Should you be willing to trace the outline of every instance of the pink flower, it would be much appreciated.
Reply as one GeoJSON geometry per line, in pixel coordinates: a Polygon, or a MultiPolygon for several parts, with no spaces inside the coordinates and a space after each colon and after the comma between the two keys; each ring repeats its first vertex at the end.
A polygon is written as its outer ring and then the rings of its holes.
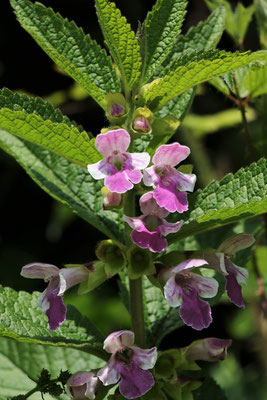
{"type": "Polygon", "coordinates": [[[166,299],[172,307],[176,307],[180,306],[180,316],[184,322],[186,324],[197,330],[201,330],[208,327],[212,321],[211,310],[208,302],[201,300],[199,296],[207,298],[213,297],[217,294],[218,288],[218,284],[216,280],[212,278],[202,276],[191,272],[193,268],[202,266],[208,263],[204,260],[200,259],[190,259],[192,260],[187,260],[172,268],[164,269],[161,272],[162,279],[166,281],[164,288],[164,295],[166,299]]]}
{"type": "Polygon", "coordinates": [[[224,241],[219,247],[217,251],[216,250],[203,253],[201,253],[201,257],[203,257],[209,263],[209,267],[216,270],[224,275],[226,280],[226,289],[229,299],[238,307],[244,307],[245,305],[244,301],[242,297],[242,288],[240,283],[245,283],[248,276],[248,271],[244,268],[238,266],[233,263],[230,259],[230,257],[235,257],[235,253],[240,250],[248,247],[252,245],[255,240],[253,236],[249,234],[241,233],[234,236],[224,241]]]}
{"type": "Polygon", "coordinates": [[[89,164],[87,167],[89,172],[95,180],[104,179],[104,183],[110,192],[124,193],[133,188],[133,184],[136,184],[140,182],[142,178],[142,174],[139,170],[146,168],[150,161],[150,157],[148,153],[127,153],[126,151],[130,144],[131,139],[129,134],[123,129],[116,130],[113,130],[103,134],[99,134],[96,138],[95,144],[98,151],[106,157],[100,161],[94,164],[89,164]]]}
{"type": "Polygon", "coordinates": [[[53,265],[41,263],[33,263],[25,265],[22,269],[21,274],[23,277],[35,279],[35,278],[42,279],[49,283],[47,289],[42,294],[38,300],[38,304],[42,309],[43,312],[47,315],[49,323],[49,328],[51,331],[55,330],[63,323],[66,318],[66,306],[64,305],[62,297],[65,291],[71,287],[83,281],[88,279],[89,271],[86,267],[64,268],[60,269],[53,265]]]}
{"type": "Polygon", "coordinates": [[[155,188],[153,196],[159,206],[165,208],[170,212],[178,211],[180,214],[188,209],[188,204],[186,191],[192,192],[194,188],[196,177],[194,174],[184,174],[178,171],[173,167],[185,159],[186,159],[190,152],[190,150],[187,146],[183,146],[176,142],[168,145],[161,145],[156,151],[152,159],[154,165],[144,170],[143,182],[147,186],[154,186],[155,188]]]}
{"type": "Polygon", "coordinates": [[[182,220],[176,223],[169,223],[163,219],[169,214],[167,210],[162,207],[160,208],[153,197],[153,192],[149,192],[140,197],[140,208],[144,215],[134,218],[128,217],[124,215],[123,218],[130,226],[133,230],[131,236],[134,243],[142,248],[149,248],[150,251],[155,252],[163,252],[168,245],[167,240],[160,235],[165,235],[176,232],[181,228],[183,222],[182,220]]]}
{"type": "Polygon", "coordinates": [[[224,360],[227,355],[227,348],[232,344],[232,340],[213,338],[208,338],[199,340],[192,343],[189,347],[185,349],[186,353],[186,360],[196,360],[211,361],[224,360]]]}
{"type": "Polygon", "coordinates": [[[93,372],[80,371],[71,376],[68,380],[66,384],[67,388],[67,394],[76,400],[91,399],[95,399],[96,395],[95,394],[96,388],[98,381],[98,379],[93,372]]]}
{"type": "Polygon", "coordinates": [[[157,358],[157,351],[156,347],[149,349],[143,349],[133,346],[134,340],[134,333],[127,330],[122,330],[109,335],[104,342],[104,349],[112,355],[109,361],[103,368],[99,370],[97,376],[105,386],[117,383],[119,380],[119,388],[121,395],[129,399],[140,397],[150,390],[154,384],[154,379],[152,374],[146,370],[154,368],[157,358]]]}

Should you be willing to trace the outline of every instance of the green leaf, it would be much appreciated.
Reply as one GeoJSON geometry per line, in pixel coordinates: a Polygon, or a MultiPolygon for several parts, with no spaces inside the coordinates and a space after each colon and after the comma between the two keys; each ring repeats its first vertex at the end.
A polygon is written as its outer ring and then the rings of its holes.
{"type": "Polygon", "coordinates": [[[35,145],[16,137],[7,132],[0,130],[0,147],[15,158],[37,184],[44,190],[53,197],[68,206],[81,217],[112,239],[119,239],[123,228],[122,214],[121,210],[102,211],[102,196],[100,190],[103,185],[102,181],[95,181],[89,174],[86,169],[65,159],[35,145]]]}
{"type": "Polygon", "coordinates": [[[181,26],[184,19],[187,2],[186,0],[158,0],[151,12],[149,12],[144,23],[144,38],[142,42],[143,47],[142,52],[144,55],[144,72],[143,70],[144,78],[144,82],[147,82],[168,55],[177,39],[177,37],[181,30],[181,26]]]}
{"type": "Polygon", "coordinates": [[[140,74],[141,61],[140,50],[137,40],[134,33],[131,29],[130,25],[127,23],[126,18],[121,16],[120,10],[116,8],[115,4],[107,0],[96,0],[96,8],[100,25],[104,35],[105,40],[113,58],[119,69],[122,76],[122,80],[128,85],[128,89],[132,87],[137,80],[140,74]]]}
{"type": "Polygon", "coordinates": [[[194,400],[204,400],[204,399],[208,400],[212,400],[216,398],[216,400],[227,400],[227,398],[222,388],[217,384],[213,378],[207,377],[209,378],[206,378],[202,386],[198,389],[194,391],[193,392],[193,396],[194,400]]]}
{"type": "Polygon", "coordinates": [[[260,42],[262,47],[266,49],[267,49],[267,0],[254,0],[255,7],[255,11],[260,37],[260,42]]]}
{"type": "Polygon", "coordinates": [[[106,54],[105,50],[100,48],[89,36],[84,34],[83,30],[77,27],[75,23],[62,18],[59,14],[54,13],[52,9],[44,7],[42,4],[36,3],[34,4],[27,0],[10,0],[18,19],[21,24],[31,35],[42,48],[52,59],[59,66],[74,79],[102,106],[102,102],[106,93],[111,91],[120,92],[120,85],[113,68],[111,58],[106,54]]]}
{"type": "Polygon", "coordinates": [[[149,346],[158,345],[164,337],[173,331],[184,325],[184,324],[179,315],[179,312],[177,308],[172,308],[165,299],[161,290],[150,282],[147,277],[144,277],[143,285],[144,287],[144,298],[145,316],[145,320],[148,332],[148,338],[149,346]]]}
{"type": "Polygon", "coordinates": [[[64,122],[53,122],[48,119],[44,119],[35,113],[30,113],[20,110],[16,111],[12,109],[17,107],[9,108],[0,108],[0,128],[9,132],[21,138],[40,146],[66,158],[67,159],[82,166],[99,161],[102,157],[95,147],[95,139],[89,139],[88,134],[84,131],[81,132],[77,127],[68,125],[64,122]]]}
{"type": "Polygon", "coordinates": [[[234,174],[228,174],[219,182],[215,180],[208,185],[205,189],[199,190],[193,195],[189,197],[189,211],[181,216],[186,221],[179,232],[168,237],[168,243],[170,244],[182,238],[200,233],[246,218],[252,217],[267,212],[267,160],[263,158],[256,163],[252,163],[249,167],[242,168],[234,174]]]}
{"type": "Polygon", "coordinates": [[[36,304],[41,293],[35,292],[31,295],[25,292],[17,292],[13,289],[0,286],[0,336],[11,338],[19,342],[48,345],[61,347],[80,349],[106,360],[106,355],[102,348],[103,337],[92,324],[73,307],[68,306],[67,319],[56,331],[49,331],[47,316],[42,313],[41,308],[36,304]]]}
{"type": "Polygon", "coordinates": [[[184,66],[180,66],[162,79],[158,80],[151,84],[150,90],[145,91],[143,95],[143,100],[152,110],[159,109],[165,105],[168,101],[196,85],[236,69],[244,65],[248,65],[254,61],[258,62],[266,60],[266,56],[265,52],[245,53],[228,53],[223,51],[216,55],[214,55],[212,60],[204,59],[197,62],[192,62],[184,66]]]}
{"type": "MultiPolygon", "coordinates": [[[[25,394],[36,386],[36,384],[11,361],[10,362],[9,358],[2,355],[0,350],[0,400],[6,400],[12,396],[16,396],[21,394],[25,394]]],[[[40,392],[32,395],[30,400],[40,400],[40,392]]],[[[44,400],[51,400],[54,398],[47,394],[44,395],[44,400]]],[[[0,346],[2,345],[2,341],[0,341],[0,346]]]]}

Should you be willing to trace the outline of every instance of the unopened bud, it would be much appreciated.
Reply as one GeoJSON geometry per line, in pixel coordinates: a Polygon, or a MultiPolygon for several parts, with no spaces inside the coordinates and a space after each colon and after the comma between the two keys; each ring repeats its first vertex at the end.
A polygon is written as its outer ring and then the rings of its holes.
{"type": "Polygon", "coordinates": [[[105,265],[105,270],[108,277],[111,277],[120,271],[126,264],[126,260],[122,249],[120,244],[114,241],[110,240],[106,240],[100,242],[96,250],[96,255],[105,265]]]}
{"type": "Polygon", "coordinates": [[[151,275],[155,273],[155,269],[151,252],[146,249],[142,249],[134,245],[129,248],[129,249],[127,253],[128,265],[128,274],[130,279],[136,279],[142,276],[143,275],[151,275]]]}
{"type": "Polygon", "coordinates": [[[152,131],[151,125],[154,119],[154,116],[152,112],[145,106],[144,107],[140,107],[135,110],[133,115],[132,124],[131,126],[134,132],[134,133],[141,134],[150,134],[152,131]]]}
{"type": "Polygon", "coordinates": [[[115,208],[122,208],[123,204],[123,200],[122,202],[123,197],[120,193],[112,192],[109,191],[105,185],[103,188],[102,186],[101,192],[103,196],[103,209],[105,210],[109,210],[115,208]]]}
{"type": "Polygon", "coordinates": [[[110,107],[109,112],[109,114],[113,117],[118,117],[122,116],[125,112],[125,107],[124,109],[123,105],[119,104],[114,104],[110,107]]]}
{"type": "Polygon", "coordinates": [[[72,399],[78,400],[85,399],[95,399],[95,395],[96,387],[98,383],[98,379],[93,372],[91,372],[82,371],[76,373],[69,378],[66,385],[67,387],[67,394],[72,397],[72,399]]]}
{"type": "Polygon", "coordinates": [[[120,93],[108,93],[105,97],[103,101],[103,104],[106,111],[106,115],[109,120],[110,120],[112,124],[116,124],[120,125],[125,121],[127,113],[127,109],[126,102],[124,96],[120,93]]]}

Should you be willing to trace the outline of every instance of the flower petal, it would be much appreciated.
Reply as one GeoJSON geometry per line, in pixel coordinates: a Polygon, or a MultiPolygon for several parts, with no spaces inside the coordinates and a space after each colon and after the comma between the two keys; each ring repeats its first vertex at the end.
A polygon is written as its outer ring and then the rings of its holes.
{"type": "Polygon", "coordinates": [[[231,344],[233,340],[229,340],[214,338],[207,338],[205,339],[196,341],[196,342],[189,346],[188,350],[186,353],[186,360],[197,360],[210,361],[225,360],[227,353],[227,349],[231,344]]]}
{"type": "Polygon", "coordinates": [[[106,132],[107,133],[97,135],[95,145],[98,151],[102,154],[106,156],[107,156],[111,155],[113,151],[117,151],[121,153],[125,153],[128,148],[130,144],[131,139],[130,136],[126,130],[122,129],[116,129],[118,130],[114,130],[106,132]]]}
{"type": "Polygon", "coordinates": [[[248,271],[245,269],[237,266],[232,263],[229,259],[225,257],[225,261],[226,269],[228,273],[229,274],[225,276],[226,280],[226,289],[228,296],[232,303],[233,303],[238,307],[245,307],[245,304],[242,295],[242,288],[239,282],[245,282],[248,276],[248,271]]]}
{"type": "MultiPolygon", "coordinates": [[[[127,157],[130,162],[132,167],[135,169],[141,170],[147,167],[150,161],[150,156],[147,152],[143,152],[141,153],[127,153],[127,157]]],[[[127,161],[126,162],[127,164],[127,161]]]]}
{"type": "Polygon", "coordinates": [[[199,256],[207,261],[208,265],[206,268],[213,269],[225,275],[227,275],[227,273],[225,265],[225,258],[224,254],[216,251],[211,251],[213,250],[202,253],[203,252],[198,253],[199,256]]]}
{"type": "Polygon", "coordinates": [[[155,171],[155,167],[153,166],[150,167],[145,169],[144,168],[143,175],[143,181],[146,186],[151,186],[158,183],[160,179],[158,175],[157,175],[155,171]]]}
{"type": "Polygon", "coordinates": [[[154,347],[150,349],[143,349],[133,346],[132,349],[134,353],[133,359],[134,361],[139,367],[140,368],[144,370],[152,369],[155,365],[158,356],[156,347],[154,347]]]}
{"type": "Polygon", "coordinates": [[[134,341],[134,334],[132,331],[126,330],[121,330],[123,331],[119,331],[112,333],[105,339],[103,348],[108,352],[111,353],[115,353],[133,345],[134,341]]]}
{"type": "Polygon", "coordinates": [[[114,174],[106,177],[104,182],[106,187],[112,192],[120,193],[124,193],[133,188],[133,184],[127,179],[127,175],[122,171],[118,171],[114,174]]]}
{"type": "Polygon", "coordinates": [[[60,269],[59,274],[60,281],[59,285],[59,289],[58,296],[63,295],[64,292],[71,287],[76,285],[82,282],[83,281],[88,279],[89,274],[89,270],[83,267],[77,267],[73,268],[64,268],[60,269]]]}
{"type": "Polygon", "coordinates": [[[117,172],[117,170],[113,165],[108,162],[107,158],[105,158],[94,164],[89,164],[87,165],[87,169],[88,171],[95,180],[103,179],[107,176],[111,175],[117,172]]]}
{"type": "Polygon", "coordinates": [[[191,273],[191,278],[190,283],[198,292],[198,294],[202,297],[206,298],[210,298],[215,297],[218,291],[218,283],[214,278],[206,277],[197,274],[191,273]]]}
{"type": "Polygon", "coordinates": [[[110,359],[106,365],[98,371],[97,376],[100,379],[104,386],[106,386],[117,383],[120,378],[120,374],[121,362],[117,360],[116,361],[115,355],[112,355],[110,359]]]}
{"type": "Polygon", "coordinates": [[[176,171],[175,169],[175,173],[174,177],[176,184],[177,188],[181,191],[184,191],[193,192],[196,180],[196,175],[192,174],[185,174],[179,171],[176,171]]]}
{"type": "Polygon", "coordinates": [[[24,277],[33,279],[37,278],[38,279],[42,279],[46,280],[58,275],[59,271],[59,268],[55,266],[50,264],[40,263],[31,263],[24,266],[23,267],[21,271],[21,275],[24,277]]]}
{"type": "Polygon", "coordinates": [[[199,267],[207,264],[207,261],[203,259],[190,259],[186,260],[181,263],[173,268],[172,271],[173,273],[177,273],[197,267],[199,267]]]}
{"type": "Polygon", "coordinates": [[[178,232],[182,225],[184,221],[182,220],[179,221],[175,223],[170,223],[164,220],[162,220],[162,224],[158,226],[158,229],[161,234],[165,236],[169,235],[167,234],[178,232]]]}
{"type": "Polygon", "coordinates": [[[154,380],[153,376],[149,371],[145,371],[141,369],[134,363],[130,365],[125,365],[125,367],[121,369],[120,373],[121,377],[119,384],[119,390],[122,395],[126,398],[131,399],[137,398],[145,394],[151,389],[154,384],[154,380]]]}
{"type": "Polygon", "coordinates": [[[96,388],[98,381],[98,379],[93,372],[80,371],[71,376],[66,383],[67,393],[69,395],[75,399],[83,399],[87,398],[91,399],[95,399],[95,394],[96,388]]]}
{"type": "Polygon", "coordinates": [[[142,179],[142,172],[141,174],[140,170],[136,169],[134,170],[126,169],[123,171],[131,182],[135,184],[140,183],[142,179]]]}
{"type": "Polygon", "coordinates": [[[157,203],[160,207],[164,207],[166,209],[170,212],[174,212],[176,211],[180,213],[181,213],[188,210],[188,206],[187,195],[185,192],[179,192],[174,184],[170,184],[169,186],[165,186],[162,182],[160,182],[154,191],[154,197],[157,203]]]}
{"type": "Polygon", "coordinates": [[[244,249],[252,245],[255,241],[254,237],[253,236],[249,234],[242,233],[233,236],[225,240],[220,246],[218,250],[218,251],[223,253],[227,256],[229,257],[233,257],[237,251],[244,249]]]}
{"type": "Polygon", "coordinates": [[[177,142],[167,145],[163,145],[158,148],[155,153],[155,154],[152,159],[153,164],[158,165],[162,165],[162,164],[171,166],[175,166],[182,161],[187,158],[190,153],[190,149],[186,146],[183,146],[177,142]]]}
{"type": "Polygon", "coordinates": [[[42,308],[43,312],[45,312],[48,318],[49,324],[49,328],[51,331],[55,330],[63,323],[66,318],[66,312],[67,310],[65,305],[64,305],[62,297],[58,295],[59,289],[59,275],[51,280],[47,288],[43,293],[41,297],[39,298],[38,303],[42,308]]]}
{"type": "Polygon", "coordinates": [[[134,230],[131,235],[133,242],[138,246],[142,248],[148,248],[150,251],[159,253],[165,250],[168,245],[167,241],[166,239],[161,237],[160,232],[156,231],[152,232],[148,231],[140,231],[134,230]]]}
{"type": "Polygon", "coordinates": [[[199,299],[197,290],[191,288],[191,290],[185,291],[182,292],[182,303],[180,309],[180,315],[185,324],[192,327],[192,328],[197,330],[201,330],[208,327],[212,321],[211,313],[211,309],[208,302],[199,299]]]}
{"type": "Polygon", "coordinates": [[[123,220],[128,223],[131,228],[136,230],[139,231],[147,231],[144,221],[143,221],[145,217],[143,216],[132,218],[125,215],[123,215],[123,220]]]}
{"type": "Polygon", "coordinates": [[[164,287],[164,296],[169,303],[172,307],[176,307],[180,306],[182,298],[182,289],[176,283],[175,279],[175,275],[171,275],[171,276],[167,281],[164,287]]]}
{"type": "Polygon", "coordinates": [[[160,218],[162,218],[166,217],[169,213],[165,208],[159,207],[153,196],[153,191],[143,194],[139,201],[141,210],[144,215],[156,215],[160,218]]]}

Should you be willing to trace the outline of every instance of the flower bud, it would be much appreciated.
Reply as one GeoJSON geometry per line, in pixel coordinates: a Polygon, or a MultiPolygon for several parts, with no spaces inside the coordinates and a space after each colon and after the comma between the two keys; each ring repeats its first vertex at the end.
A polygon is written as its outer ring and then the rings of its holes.
{"type": "Polygon", "coordinates": [[[145,106],[144,107],[140,107],[135,110],[133,114],[133,117],[131,126],[135,134],[150,134],[152,131],[151,125],[154,119],[154,116],[152,112],[145,106]]]}
{"type": "Polygon", "coordinates": [[[180,351],[176,349],[171,349],[160,353],[155,367],[155,375],[159,377],[159,378],[167,381],[168,382],[175,382],[177,379],[177,374],[176,369],[179,365],[181,363],[181,359],[182,355],[180,351]]]}
{"type": "Polygon", "coordinates": [[[93,372],[80,371],[73,375],[69,378],[66,385],[67,387],[67,394],[73,398],[71,399],[80,400],[91,399],[95,399],[95,394],[96,388],[98,381],[98,379],[93,372]]]}
{"type": "Polygon", "coordinates": [[[84,267],[88,268],[90,272],[89,275],[88,280],[81,283],[79,287],[78,294],[78,295],[82,295],[86,293],[91,291],[108,279],[105,269],[105,265],[103,262],[99,261],[95,261],[84,265],[84,267]]]}
{"type": "Polygon", "coordinates": [[[105,270],[108,277],[111,277],[120,271],[126,264],[126,260],[122,249],[122,245],[112,240],[107,240],[100,242],[96,250],[96,255],[101,261],[105,263],[105,270]]]}
{"type": "Polygon", "coordinates": [[[103,208],[104,210],[108,210],[116,208],[117,209],[122,208],[123,204],[122,198],[123,199],[122,195],[120,193],[112,192],[109,191],[106,186],[103,186],[101,190],[101,194],[103,195],[103,208]]]}
{"type": "Polygon", "coordinates": [[[191,344],[188,348],[185,353],[187,360],[197,360],[210,361],[225,360],[227,353],[227,348],[231,345],[232,341],[231,340],[227,340],[215,338],[208,338],[196,341],[191,344]]]}
{"type": "Polygon", "coordinates": [[[129,263],[128,266],[128,274],[130,279],[136,279],[142,276],[143,275],[151,275],[155,273],[155,269],[151,252],[146,249],[142,249],[134,245],[132,246],[131,246],[127,252],[127,258],[129,263]]]}
{"type": "Polygon", "coordinates": [[[111,121],[112,124],[116,124],[120,125],[125,121],[127,113],[127,108],[125,99],[123,95],[119,93],[108,93],[105,97],[103,101],[103,103],[106,113],[107,118],[111,121]]]}

